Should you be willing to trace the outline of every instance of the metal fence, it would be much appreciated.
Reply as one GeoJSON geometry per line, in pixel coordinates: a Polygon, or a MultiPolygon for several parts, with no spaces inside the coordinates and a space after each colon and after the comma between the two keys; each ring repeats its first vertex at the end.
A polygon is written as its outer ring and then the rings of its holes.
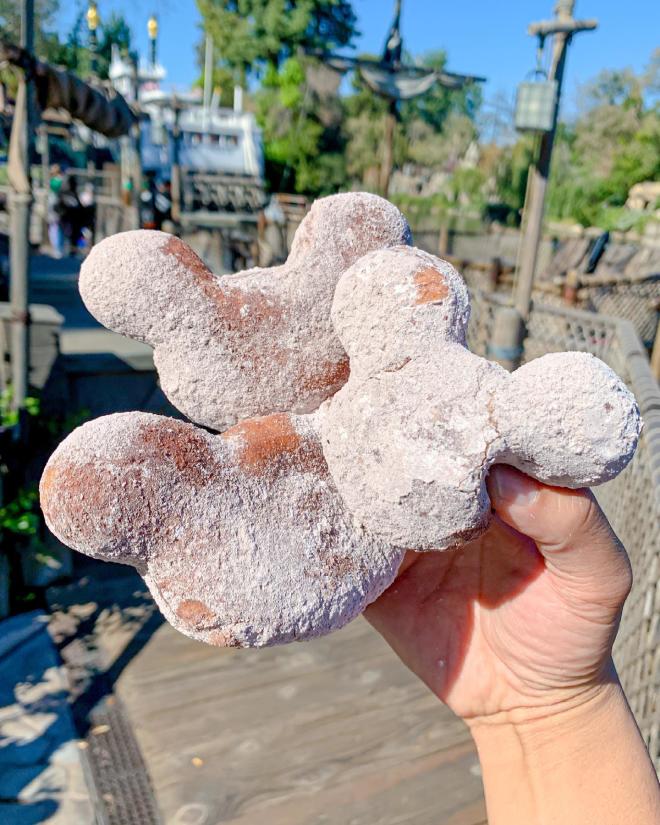
{"type": "MultiPolygon", "coordinates": [[[[630,321],[572,309],[534,303],[528,325],[528,334],[524,347],[524,360],[528,361],[549,352],[576,350],[591,352],[610,365],[628,385],[637,398],[645,424],[639,447],[631,464],[614,480],[598,488],[596,494],[612,525],[628,550],[634,571],[634,586],[626,604],[615,648],[615,660],[625,691],[657,769],[660,770],[660,539],[660,389],[651,372],[645,350],[630,321]]],[[[506,302],[502,296],[474,291],[468,342],[474,352],[487,356],[496,310],[506,302]]]]}

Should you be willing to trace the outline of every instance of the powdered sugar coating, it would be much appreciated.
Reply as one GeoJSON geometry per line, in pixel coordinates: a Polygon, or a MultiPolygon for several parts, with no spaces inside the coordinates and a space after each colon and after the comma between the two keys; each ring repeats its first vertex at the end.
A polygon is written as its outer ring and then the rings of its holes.
{"type": "Polygon", "coordinates": [[[349,266],[371,249],[411,243],[410,228],[398,209],[381,198],[365,193],[348,193],[317,200],[297,231],[288,261],[283,266],[215,277],[184,242],[163,232],[135,231],[112,236],[94,247],[81,269],[80,292],[89,310],[106,327],[154,346],[154,360],[163,390],[174,405],[194,421],[219,431],[242,419],[278,411],[311,412],[347,381],[349,361],[331,325],[330,309],[337,280],[349,266]]]}
{"type": "Polygon", "coordinates": [[[433,351],[445,340],[464,344],[470,312],[469,294],[464,281],[451,264],[419,249],[405,246],[400,248],[376,250],[364,256],[342,276],[337,286],[331,312],[333,325],[350,358],[351,372],[368,374],[397,368],[403,361],[416,355],[424,356],[433,351]]]}
{"type": "Polygon", "coordinates": [[[470,353],[464,346],[469,306],[466,288],[455,270],[444,261],[408,247],[371,252],[345,273],[337,288],[331,316],[350,359],[350,381],[320,409],[323,451],[340,494],[360,525],[387,543],[420,551],[445,549],[460,544],[484,530],[490,518],[490,504],[485,484],[488,469],[496,462],[511,464],[546,483],[575,487],[604,483],[623,469],[634,453],[641,427],[639,411],[631,393],[609,367],[585,352],[546,355],[510,374],[496,364],[470,353]]]}
{"type": "Polygon", "coordinates": [[[491,512],[484,478],[494,462],[509,463],[545,482],[573,487],[604,482],[622,470],[633,455],[642,423],[633,396],[610,369],[589,354],[567,353],[545,356],[511,374],[465,349],[470,300],[461,278],[449,264],[423,252],[388,241],[408,230],[376,198],[349,196],[320,202],[299,231],[287,267],[215,279],[184,244],[161,233],[132,233],[99,245],[83,283],[86,300],[100,308],[108,325],[156,345],[156,362],[171,399],[196,419],[215,427],[260,408],[310,409],[341,386],[312,416],[281,413],[245,420],[219,436],[171,419],[139,413],[110,416],[78,428],[52,455],[41,482],[42,505],[50,528],[67,544],[93,556],[134,564],[144,576],[166,618],[182,632],[212,644],[258,646],[308,638],[336,629],[352,619],[395,578],[403,548],[438,551],[465,542],[486,528],[491,512]],[[379,247],[360,259],[360,242],[379,247]]]}
{"type": "Polygon", "coordinates": [[[403,554],[355,528],[327,470],[312,416],[296,417],[283,414],[245,422],[219,437],[177,420],[143,413],[124,413],[100,418],[77,429],[59,446],[49,461],[41,481],[41,503],[50,529],[64,542],[87,555],[133,564],[144,577],[167,621],[186,635],[217,645],[261,646],[314,637],[339,628],[356,616],[392,582],[403,554]]]}
{"type": "Polygon", "coordinates": [[[594,356],[584,352],[564,352],[547,354],[522,366],[510,376],[509,380],[498,387],[495,403],[499,425],[506,447],[497,460],[514,465],[523,471],[548,484],[567,487],[594,486],[612,479],[625,468],[634,455],[642,425],[640,413],[633,395],[612,369],[594,356]]]}

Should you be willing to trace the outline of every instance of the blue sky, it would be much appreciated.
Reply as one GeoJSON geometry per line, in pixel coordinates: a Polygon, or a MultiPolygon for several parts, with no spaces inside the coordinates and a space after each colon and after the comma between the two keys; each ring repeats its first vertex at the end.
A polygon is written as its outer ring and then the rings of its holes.
{"type": "MultiPolygon", "coordinates": [[[[534,41],[526,33],[527,23],[551,17],[555,0],[464,0],[458,3],[451,0],[404,0],[402,27],[406,49],[415,54],[441,47],[449,53],[449,69],[482,75],[489,78],[484,90],[486,99],[501,91],[513,98],[516,85],[534,65],[534,41]]],[[[660,44],[660,3],[656,0],[577,0],[575,15],[582,18],[594,17],[599,20],[599,30],[576,36],[567,64],[564,109],[568,114],[576,108],[579,84],[590,78],[603,68],[621,68],[629,66],[638,71],[644,67],[653,49],[660,44]]],[[[122,11],[132,27],[140,50],[147,53],[146,20],[153,10],[160,18],[159,57],[168,70],[168,83],[185,87],[198,75],[194,48],[200,37],[200,18],[194,0],[97,0],[101,16],[112,10],[122,11]]],[[[359,51],[380,51],[391,18],[392,0],[353,0],[361,35],[356,44],[359,51]]],[[[75,19],[82,0],[63,0],[59,28],[65,32],[75,19]]]]}

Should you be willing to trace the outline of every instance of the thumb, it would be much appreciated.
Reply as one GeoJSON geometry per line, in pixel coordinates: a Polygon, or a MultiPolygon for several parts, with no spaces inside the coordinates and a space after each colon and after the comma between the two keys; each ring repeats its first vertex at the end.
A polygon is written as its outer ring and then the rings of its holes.
{"type": "Polygon", "coordinates": [[[631,587],[630,564],[626,553],[592,494],[588,489],[573,490],[545,485],[506,465],[496,465],[491,470],[487,484],[493,507],[501,519],[510,526],[531,538],[546,561],[546,568],[570,584],[588,583],[594,587],[593,594],[607,599],[610,604],[620,605],[625,599],[631,587]]]}

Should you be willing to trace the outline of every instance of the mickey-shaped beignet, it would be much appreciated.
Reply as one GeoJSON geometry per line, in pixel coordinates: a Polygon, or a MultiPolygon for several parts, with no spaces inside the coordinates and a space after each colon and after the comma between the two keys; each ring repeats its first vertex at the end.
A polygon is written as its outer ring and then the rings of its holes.
{"type": "Polygon", "coordinates": [[[509,374],[503,368],[467,351],[465,343],[470,301],[464,282],[450,264],[413,248],[402,247],[368,253],[342,276],[335,293],[331,320],[350,358],[350,381],[321,408],[323,447],[330,471],[343,498],[359,525],[388,543],[420,551],[448,548],[482,531],[490,518],[490,505],[484,482],[489,468],[495,462],[511,464],[545,483],[574,487],[603,483],[622,471],[634,453],[642,423],[634,397],[611,369],[590,354],[572,352],[546,355],[509,374]]]}
{"type": "Polygon", "coordinates": [[[125,413],[99,418],[75,430],[51,456],[41,481],[41,503],[49,527],[69,546],[95,557],[134,565],[145,579],[163,614],[173,626],[190,637],[221,646],[259,646],[309,638],[340,628],[356,616],[392,582],[403,554],[355,527],[328,472],[312,416],[273,415],[244,422],[217,436],[184,422],[144,413],[125,413]]]}
{"type": "Polygon", "coordinates": [[[287,263],[270,269],[255,269],[216,278],[190,248],[178,238],[162,232],[139,230],[111,236],[95,246],[83,265],[80,278],[80,292],[90,312],[108,328],[152,345],[161,386],[172,403],[193,421],[219,431],[245,418],[279,411],[312,412],[348,379],[348,359],[331,325],[330,312],[335,286],[343,271],[371,249],[411,243],[410,228],[398,209],[382,198],[364,193],[349,193],[317,200],[297,231],[287,263]]]}
{"type": "Polygon", "coordinates": [[[465,349],[470,300],[464,282],[448,263],[397,242],[407,238],[407,224],[396,210],[375,197],[354,194],[323,200],[301,226],[287,266],[215,279],[180,241],[159,233],[135,233],[104,241],[90,257],[82,283],[87,301],[106,324],[155,344],[155,358],[169,397],[185,412],[214,428],[249,413],[285,409],[265,416],[246,418],[220,435],[171,419],[136,412],[105,417],[80,427],[59,446],[47,464],[41,483],[42,506],[49,526],[61,540],[88,555],[133,564],[145,578],[165,616],[181,632],[216,645],[258,646],[309,638],[337,629],[357,615],[393,581],[405,550],[443,550],[469,540],[486,528],[491,514],[484,478],[494,462],[510,463],[542,481],[574,487],[607,481],[624,468],[634,452],[642,423],[633,397],[611,369],[588,354],[570,353],[543,356],[512,374],[465,349]],[[327,399],[314,413],[295,415],[290,411],[310,410],[327,399]]]}

